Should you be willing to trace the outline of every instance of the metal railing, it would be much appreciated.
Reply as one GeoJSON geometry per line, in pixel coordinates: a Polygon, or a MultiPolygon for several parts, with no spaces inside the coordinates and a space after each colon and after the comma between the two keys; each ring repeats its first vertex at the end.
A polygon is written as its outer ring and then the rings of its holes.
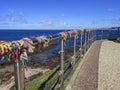
{"type": "MultiPolygon", "coordinates": [[[[107,36],[108,38],[109,39],[112,34],[111,33],[111,29],[109,29],[109,33],[107,34],[103,34],[105,30],[101,29],[84,29],[82,30],[76,30],[65,32],[60,33],[57,35],[51,36],[53,37],[49,37],[45,38],[48,40],[42,40],[42,38],[41,37],[37,37],[37,39],[33,41],[34,43],[35,44],[48,43],[48,41],[57,40],[55,39],[60,39],[60,47],[61,45],[60,54],[60,67],[58,67],[58,68],[54,73],[54,75],[52,75],[52,79],[47,82],[47,87],[46,85],[45,90],[51,90],[56,88],[60,88],[58,89],[63,90],[64,86],[64,81],[68,76],[74,67],[76,63],[83,55],[84,54],[85,54],[88,49],[97,38],[95,37],[101,37],[101,41],[103,38],[103,36],[107,36]],[[64,50],[65,52],[64,46],[65,42],[67,39],[68,38],[72,38],[70,37],[74,37],[74,52],[73,56],[69,59],[65,61],[64,58],[64,50]],[[79,36],[80,45],[79,46],[79,50],[76,51],[76,41],[79,36]],[[97,31],[101,31],[101,34],[97,35],[97,31]]],[[[16,90],[25,90],[24,71],[24,67],[21,67],[21,63],[22,63],[20,60],[20,56],[18,56],[18,61],[16,62],[14,62],[14,66],[15,80],[15,86],[16,90]]]]}

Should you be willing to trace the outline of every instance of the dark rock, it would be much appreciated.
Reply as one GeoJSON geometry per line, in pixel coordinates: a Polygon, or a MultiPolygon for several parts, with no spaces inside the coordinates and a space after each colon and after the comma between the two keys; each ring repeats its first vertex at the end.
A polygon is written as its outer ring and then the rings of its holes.
{"type": "Polygon", "coordinates": [[[117,42],[120,42],[120,37],[118,37],[117,40],[117,42]]]}

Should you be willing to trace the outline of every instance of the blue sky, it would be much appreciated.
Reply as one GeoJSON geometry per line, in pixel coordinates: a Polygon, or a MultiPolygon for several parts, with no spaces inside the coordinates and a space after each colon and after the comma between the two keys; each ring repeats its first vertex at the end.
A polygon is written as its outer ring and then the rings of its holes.
{"type": "Polygon", "coordinates": [[[93,27],[103,27],[120,26],[120,0],[0,0],[0,29],[75,29],[93,27]]]}

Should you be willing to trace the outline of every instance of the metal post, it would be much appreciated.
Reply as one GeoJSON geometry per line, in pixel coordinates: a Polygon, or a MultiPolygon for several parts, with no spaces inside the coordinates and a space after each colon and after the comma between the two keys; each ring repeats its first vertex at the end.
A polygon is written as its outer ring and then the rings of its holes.
{"type": "Polygon", "coordinates": [[[111,35],[111,29],[109,30],[108,41],[110,39],[111,35]]]}
{"type": "Polygon", "coordinates": [[[15,90],[20,90],[20,77],[19,74],[20,76],[19,67],[19,62],[14,62],[14,68],[15,80],[15,90]]]}
{"type": "Polygon", "coordinates": [[[94,31],[92,29],[92,42],[94,42],[94,31]]]}
{"type": "Polygon", "coordinates": [[[118,27],[119,35],[120,37],[120,27],[118,27]]]}
{"type": "Polygon", "coordinates": [[[25,90],[25,84],[24,77],[25,79],[24,66],[22,65],[22,61],[20,61],[19,65],[20,63],[19,67],[20,77],[20,90],[25,90]]]}
{"type": "Polygon", "coordinates": [[[93,37],[94,39],[93,31],[92,29],[91,34],[92,32],[92,37],[91,38],[93,44],[93,37]]]}
{"type": "Polygon", "coordinates": [[[94,30],[92,31],[93,33],[93,37],[92,38],[94,43],[94,30]]]}
{"type": "Polygon", "coordinates": [[[94,31],[93,29],[92,33],[93,31],[93,43],[94,41],[94,36],[95,38],[94,31]]]}
{"type": "Polygon", "coordinates": [[[101,32],[101,41],[103,38],[103,29],[101,32]]]}
{"type": "Polygon", "coordinates": [[[118,27],[118,36],[119,38],[120,31],[120,27],[118,27]]]}
{"type": "Polygon", "coordinates": [[[61,78],[61,85],[60,90],[63,90],[64,84],[64,42],[62,37],[61,39],[61,69],[62,73],[61,78]]]}
{"type": "Polygon", "coordinates": [[[119,28],[117,28],[118,30],[118,35],[117,35],[119,38],[119,28]]]}
{"type": "Polygon", "coordinates": [[[83,39],[85,39],[84,44],[84,55],[86,51],[86,30],[84,33],[85,38],[83,39]]]}
{"type": "Polygon", "coordinates": [[[91,29],[89,33],[89,37],[90,41],[89,39],[90,45],[91,47],[92,40],[92,36],[91,29]]]}
{"type": "Polygon", "coordinates": [[[91,30],[89,33],[89,44],[91,47],[91,30]]]}
{"type": "Polygon", "coordinates": [[[88,48],[88,31],[86,34],[86,52],[88,48]]]}
{"type": "Polygon", "coordinates": [[[94,41],[96,41],[96,30],[94,30],[94,41]]]}
{"type": "Polygon", "coordinates": [[[80,44],[80,55],[82,58],[82,34],[81,32],[80,44]]]}
{"type": "Polygon", "coordinates": [[[90,45],[91,47],[92,39],[92,32],[90,30],[90,45]]]}
{"type": "Polygon", "coordinates": [[[90,46],[90,31],[88,31],[88,49],[90,46]]]}
{"type": "Polygon", "coordinates": [[[77,35],[75,35],[74,38],[74,65],[76,61],[76,43],[77,35]]]}

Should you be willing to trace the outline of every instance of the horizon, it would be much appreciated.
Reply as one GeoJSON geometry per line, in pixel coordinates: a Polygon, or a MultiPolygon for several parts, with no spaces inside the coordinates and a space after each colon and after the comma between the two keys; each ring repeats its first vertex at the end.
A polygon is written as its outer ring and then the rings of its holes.
{"type": "Polygon", "coordinates": [[[48,30],[61,30],[69,29],[67,30],[73,29],[92,28],[100,28],[119,27],[120,25],[120,7],[119,5],[120,1],[118,0],[110,0],[112,1],[106,0],[86,0],[82,1],[76,0],[50,0],[52,1],[46,0],[35,0],[37,1],[31,0],[15,0],[12,1],[8,0],[1,0],[0,7],[1,8],[0,13],[0,30],[4,30],[7,29],[11,30],[15,29],[26,30],[24,29],[34,30],[32,29],[41,30],[43,29],[48,30]]]}

